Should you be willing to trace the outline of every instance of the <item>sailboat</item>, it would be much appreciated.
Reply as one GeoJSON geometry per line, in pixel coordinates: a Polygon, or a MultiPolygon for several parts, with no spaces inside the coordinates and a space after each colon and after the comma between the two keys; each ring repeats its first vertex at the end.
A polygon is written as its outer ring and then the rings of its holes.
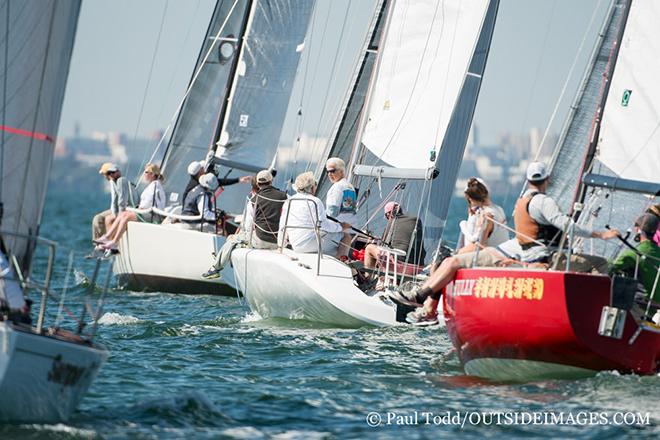
{"type": "MultiPolygon", "coordinates": [[[[313,0],[292,2],[283,0],[237,0],[233,2],[218,0],[188,88],[165,152],[161,168],[166,178],[164,185],[171,207],[182,204],[181,195],[189,178],[186,169],[191,162],[206,158],[205,168],[221,178],[230,178],[271,168],[314,4],[313,0]]],[[[223,271],[220,279],[206,280],[200,276],[213,264],[213,256],[225,242],[226,228],[200,224],[192,228],[181,228],[182,223],[166,224],[131,222],[120,242],[114,270],[120,284],[131,290],[146,290],[178,293],[235,294],[233,272],[229,269],[223,271]]],[[[242,212],[249,190],[244,184],[222,188],[215,194],[217,206],[226,212],[228,222],[242,212]]],[[[157,213],[176,221],[181,219],[174,210],[158,211],[154,209],[157,213]]]]}
{"type": "MultiPolygon", "coordinates": [[[[435,191],[431,198],[431,188],[453,189],[475,107],[495,23],[499,1],[482,1],[469,2],[397,1],[381,2],[364,47],[364,55],[357,69],[355,86],[348,96],[346,110],[336,131],[337,137],[325,155],[350,157],[355,181],[363,194],[359,213],[365,226],[370,213],[392,198],[380,197],[381,193],[397,194],[397,200],[406,211],[425,214],[425,236],[429,243],[434,243],[446,218],[451,191],[435,191]],[[367,95],[361,95],[367,81],[367,95]],[[347,137],[355,141],[351,149],[347,137]]],[[[284,248],[276,250],[236,249],[232,255],[235,278],[251,309],[264,318],[274,317],[305,320],[343,327],[395,325],[405,319],[405,310],[390,300],[386,294],[374,291],[362,292],[354,280],[350,266],[329,255],[324,255],[320,252],[307,254],[284,248]]],[[[385,278],[389,286],[401,281],[394,264],[385,278]]],[[[321,179],[320,193],[328,189],[327,180],[321,179]]],[[[322,168],[318,167],[317,176],[322,178],[322,168]]]]}
{"type": "MultiPolygon", "coordinates": [[[[467,374],[495,380],[521,380],[588,376],[603,370],[615,370],[623,373],[652,374],[657,373],[660,360],[660,327],[647,316],[652,304],[635,298],[636,280],[567,271],[502,268],[461,269],[444,291],[444,316],[449,335],[467,374]]],[[[660,8],[656,3],[633,0],[615,0],[610,10],[553,160],[551,195],[580,222],[602,230],[606,224],[623,231],[660,195],[659,169],[660,165],[660,90],[656,79],[660,66],[658,52],[660,8]]],[[[580,248],[584,252],[592,251],[601,256],[614,257],[622,244],[590,240],[580,243],[572,238],[570,226],[563,237],[569,244],[567,252],[580,248]]]]}
{"type": "Polygon", "coordinates": [[[48,179],[80,7],[80,1],[32,0],[19,2],[6,0],[0,3],[0,34],[4,36],[0,48],[0,64],[3,68],[2,109],[0,134],[0,301],[0,422],[54,422],[68,419],[88,389],[108,355],[104,347],[81,335],[48,329],[44,325],[56,244],[38,236],[45,199],[48,179]],[[32,276],[32,267],[37,245],[48,248],[47,269],[43,283],[32,276]],[[36,325],[32,327],[24,296],[26,290],[39,290],[42,296],[36,325]]]}

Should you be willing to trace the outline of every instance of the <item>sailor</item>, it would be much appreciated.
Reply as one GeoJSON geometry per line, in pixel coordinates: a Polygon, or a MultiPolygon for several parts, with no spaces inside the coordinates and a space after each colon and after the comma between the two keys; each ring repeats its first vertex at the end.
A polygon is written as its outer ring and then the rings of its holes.
{"type": "Polygon", "coordinates": [[[314,195],[317,189],[317,185],[312,172],[306,172],[299,175],[295,180],[295,188],[297,193],[287,200],[284,204],[281,217],[279,222],[278,245],[283,245],[287,238],[294,251],[304,253],[318,252],[318,245],[316,231],[318,225],[322,243],[322,253],[330,255],[336,255],[338,244],[343,237],[343,230],[351,227],[346,222],[338,223],[331,221],[327,218],[323,202],[314,195]]]}
{"type": "MultiPolygon", "coordinates": [[[[406,263],[418,265],[423,264],[425,259],[425,250],[423,244],[423,226],[421,221],[416,217],[405,215],[399,204],[395,202],[388,202],[384,208],[384,214],[388,222],[383,235],[383,241],[386,246],[405,252],[407,256],[406,263]],[[411,242],[414,236],[414,240],[411,247],[411,242]]],[[[378,260],[384,249],[374,243],[370,243],[365,249],[365,259],[364,261],[366,269],[374,269],[378,260]]]]}
{"type": "MultiPolygon", "coordinates": [[[[517,202],[514,211],[514,220],[517,240],[522,249],[521,260],[528,262],[548,262],[550,255],[557,249],[562,233],[573,220],[561,211],[557,204],[546,192],[550,182],[550,178],[546,165],[541,162],[531,162],[528,167],[526,174],[528,188],[517,202]]],[[[571,254],[570,261],[571,270],[577,272],[588,272],[595,271],[606,274],[608,269],[607,260],[601,257],[583,254],[571,254]]],[[[571,227],[575,236],[596,238],[608,240],[618,236],[619,232],[615,230],[596,231],[587,227],[573,223],[571,227]]],[[[563,270],[566,265],[565,253],[561,253],[558,269],[563,270]]]]}
{"type": "Polygon", "coordinates": [[[118,166],[112,163],[106,161],[99,170],[99,174],[103,175],[105,179],[109,181],[111,196],[111,205],[109,209],[95,215],[92,222],[92,240],[97,240],[102,236],[106,234],[106,232],[111,226],[117,215],[125,211],[127,207],[135,207],[135,199],[134,189],[131,183],[126,178],[122,176],[118,166]]]}
{"type": "MultiPolygon", "coordinates": [[[[657,218],[660,222],[660,204],[656,204],[649,207],[646,212],[647,214],[651,214],[657,218]]],[[[660,223],[658,227],[658,228],[654,235],[653,236],[653,240],[659,247],[660,245],[660,223]]]]}
{"type": "MultiPolygon", "coordinates": [[[[545,194],[549,183],[549,176],[545,164],[533,161],[528,167],[526,175],[529,188],[517,203],[514,218],[516,226],[517,241],[522,248],[522,255],[529,258],[526,262],[538,264],[539,260],[530,259],[530,253],[535,258],[545,259],[547,254],[540,249],[528,252],[535,247],[546,249],[539,242],[551,246],[560,239],[554,235],[561,232],[571,220],[569,216],[562,213],[554,200],[545,194]]],[[[470,252],[456,255],[443,260],[439,267],[420,288],[405,292],[398,292],[391,294],[396,300],[413,305],[424,305],[407,315],[407,321],[411,323],[430,323],[437,322],[437,309],[442,289],[453,280],[457,271],[462,268],[471,267],[474,261],[476,267],[501,266],[515,264],[516,261],[508,258],[498,248],[486,247],[477,254],[470,252]]],[[[572,254],[571,259],[571,269],[575,271],[600,271],[604,270],[601,257],[577,254],[572,254]]],[[[607,240],[619,235],[618,230],[595,231],[575,225],[575,235],[588,236],[607,240]]],[[[565,259],[559,261],[558,266],[562,271],[565,266],[565,259]]],[[[508,242],[501,245],[506,248],[508,242]]]]}
{"type": "Polygon", "coordinates": [[[653,241],[653,237],[657,230],[660,222],[657,217],[651,214],[644,214],[637,219],[635,223],[635,228],[640,242],[636,250],[628,249],[623,250],[614,261],[611,266],[611,273],[619,273],[632,278],[637,274],[639,281],[643,284],[647,294],[655,303],[660,303],[660,281],[659,277],[660,259],[660,247],[653,241]]]}
{"type": "Polygon", "coordinates": [[[465,198],[468,204],[468,220],[461,221],[460,226],[464,241],[463,246],[458,249],[457,253],[462,253],[475,251],[478,243],[482,246],[490,246],[495,247],[509,240],[509,235],[506,229],[502,225],[506,224],[506,216],[503,209],[491,201],[488,189],[481,178],[473,177],[468,180],[464,193],[465,198]]]}
{"type": "Polygon", "coordinates": [[[230,260],[233,249],[241,243],[250,243],[250,247],[257,249],[276,249],[280,218],[283,204],[287,197],[285,193],[272,186],[273,174],[270,170],[261,170],[253,179],[252,193],[246,204],[245,213],[240,233],[229,236],[217,254],[214,265],[201,276],[206,279],[212,279],[219,278],[223,269],[230,260]]]}
{"type": "MultiPolygon", "coordinates": [[[[188,165],[187,172],[190,177],[182,196],[182,203],[185,202],[186,197],[190,191],[198,185],[200,177],[205,174],[205,161],[193,161],[188,165]]],[[[237,178],[217,178],[219,186],[227,186],[239,183],[249,183],[252,177],[248,175],[237,178]]]]}
{"type": "MultiPolygon", "coordinates": [[[[145,168],[141,178],[148,184],[141,194],[138,209],[145,210],[152,208],[165,209],[166,197],[161,181],[165,180],[158,165],[150,163],[145,166],[145,168]]],[[[138,215],[135,211],[126,210],[118,215],[112,225],[105,234],[95,241],[97,243],[106,250],[116,249],[116,244],[126,230],[129,222],[138,221],[138,215]]],[[[153,212],[142,215],[141,220],[146,221],[150,221],[154,218],[158,218],[157,213],[155,217],[153,212]]]]}
{"type": "MultiPolygon", "coordinates": [[[[354,187],[348,181],[345,177],[345,163],[341,158],[333,157],[326,160],[326,172],[329,179],[333,184],[328,191],[326,197],[326,210],[328,215],[342,222],[348,223],[352,226],[357,223],[356,208],[357,195],[354,187]]],[[[349,253],[352,235],[346,230],[338,247],[337,258],[347,257],[349,253]]]]}
{"type": "MultiPolygon", "coordinates": [[[[199,179],[199,184],[192,189],[187,195],[183,202],[182,215],[189,216],[202,216],[202,222],[207,222],[215,224],[216,220],[216,215],[214,207],[214,192],[219,188],[218,180],[213,173],[205,173],[199,179]]],[[[195,224],[201,220],[189,221],[184,221],[184,223],[195,224]]]]}
{"type": "Polygon", "coordinates": [[[5,253],[4,244],[0,242],[0,310],[10,320],[21,323],[31,324],[30,309],[30,301],[25,299],[18,278],[5,253]]]}

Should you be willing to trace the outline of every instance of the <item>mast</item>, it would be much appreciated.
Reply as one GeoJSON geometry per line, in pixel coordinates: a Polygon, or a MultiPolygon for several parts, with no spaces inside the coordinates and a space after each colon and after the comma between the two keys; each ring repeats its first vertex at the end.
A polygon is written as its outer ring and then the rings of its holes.
{"type": "MultiPolygon", "coordinates": [[[[339,114],[339,120],[333,132],[331,146],[323,153],[322,158],[326,159],[332,156],[337,156],[337,151],[340,147],[339,142],[340,144],[341,134],[345,129],[349,134],[353,127],[346,128],[350,109],[357,105],[361,105],[357,121],[353,120],[354,126],[357,126],[356,134],[353,140],[353,145],[355,145],[355,140],[360,136],[358,132],[366,102],[366,97],[360,101],[360,97],[357,94],[364,74],[368,74],[367,87],[369,87],[373,77],[373,65],[370,73],[366,72],[370,54],[378,55],[379,46],[382,36],[378,34],[385,15],[390,0],[380,0],[380,4],[374,17],[368,38],[366,40],[361,63],[355,73],[351,89],[345,104],[339,114]]],[[[324,161],[320,160],[317,166],[318,185],[320,189],[326,180],[325,165],[324,161]]],[[[349,174],[351,168],[349,165],[349,174]]]]}
{"type": "Polygon", "coordinates": [[[605,106],[606,105],[614,72],[629,14],[632,0],[623,0],[625,4],[623,13],[616,41],[613,46],[612,53],[604,77],[604,85],[601,100],[595,114],[593,124],[593,128],[585,158],[578,177],[578,182],[574,196],[574,202],[570,209],[571,215],[578,216],[579,212],[574,209],[576,202],[582,203],[586,195],[586,186],[582,179],[585,172],[591,168],[597,150],[602,118],[605,106]]]}

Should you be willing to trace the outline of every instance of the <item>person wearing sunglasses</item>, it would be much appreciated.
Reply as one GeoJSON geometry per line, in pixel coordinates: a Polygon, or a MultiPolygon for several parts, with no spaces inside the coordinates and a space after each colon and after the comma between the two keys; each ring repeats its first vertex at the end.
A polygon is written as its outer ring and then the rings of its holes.
{"type": "Polygon", "coordinates": [[[107,162],[100,167],[99,172],[109,183],[110,187],[111,201],[110,208],[95,215],[92,221],[92,240],[94,241],[105,235],[107,231],[111,226],[118,215],[125,211],[127,207],[134,207],[135,194],[133,185],[124,177],[123,177],[119,168],[115,163],[107,162]]]}
{"type": "MultiPolygon", "coordinates": [[[[326,209],[327,215],[352,226],[356,224],[357,220],[356,211],[356,205],[357,197],[355,189],[351,183],[349,183],[345,176],[345,163],[341,158],[335,157],[327,159],[326,166],[326,171],[328,178],[333,184],[326,194],[326,209]]],[[[337,258],[341,259],[346,258],[349,252],[352,236],[348,231],[344,231],[343,236],[339,244],[337,251],[337,258]]]]}

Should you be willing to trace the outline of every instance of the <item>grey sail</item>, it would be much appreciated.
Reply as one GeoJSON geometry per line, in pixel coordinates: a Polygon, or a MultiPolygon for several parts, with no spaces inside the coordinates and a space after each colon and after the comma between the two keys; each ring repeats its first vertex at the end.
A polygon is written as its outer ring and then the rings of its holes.
{"type": "Polygon", "coordinates": [[[617,41],[622,28],[622,21],[624,14],[625,0],[618,0],[612,7],[607,19],[601,32],[599,42],[592,56],[592,60],[584,78],[577,97],[564,127],[559,144],[552,161],[552,180],[548,193],[556,200],[564,212],[569,212],[577,186],[577,182],[581,179],[580,173],[589,145],[594,116],[600,104],[602,96],[601,91],[613,48],[617,41]]]}
{"type": "Polygon", "coordinates": [[[219,163],[227,167],[252,172],[267,168],[271,165],[279,142],[280,134],[291,94],[304,41],[314,4],[314,0],[256,0],[241,51],[240,59],[219,140],[219,146],[216,152],[219,163]]]}
{"type": "MultiPolygon", "coordinates": [[[[336,132],[333,137],[329,151],[323,154],[323,158],[334,157],[340,157],[348,164],[358,130],[358,125],[365,100],[370,79],[372,75],[378,51],[378,47],[384,25],[385,14],[389,1],[382,0],[375,10],[380,11],[375,14],[367,44],[363,51],[363,56],[356,70],[352,88],[345,105],[341,112],[340,118],[336,132]]],[[[317,195],[323,199],[332,183],[327,178],[323,161],[319,161],[317,176],[320,174],[317,195]]]]}
{"type": "MultiPolygon", "coordinates": [[[[0,100],[2,105],[0,139],[0,201],[4,209],[0,229],[14,233],[38,235],[42,215],[49,174],[74,41],[81,2],[76,0],[63,1],[53,0],[6,0],[0,2],[0,100]]],[[[28,271],[34,246],[24,241],[3,235],[4,245],[17,257],[23,271],[28,271]]]]}
{"type": "Polygon", "coordinates": [[[188,180],[186,169],[191,161],[204,159],[213,143],[216,129],[222,106],[228,96],[232,71],[232,66],[236,63],[240,36],[243,32],[247,22],[249,0],[238,0],[234,6],[235,0],[218,0],[196,63],[193,74],[199,70],[199,74],[195,80],[178,116],[162,162],[163,171],[167,178],[165,185],[166,192],[180,194],[185,187],[188,180]],[[205,58],[223,24],[225,23],[223,31],[208,58],[205,58]]]}

